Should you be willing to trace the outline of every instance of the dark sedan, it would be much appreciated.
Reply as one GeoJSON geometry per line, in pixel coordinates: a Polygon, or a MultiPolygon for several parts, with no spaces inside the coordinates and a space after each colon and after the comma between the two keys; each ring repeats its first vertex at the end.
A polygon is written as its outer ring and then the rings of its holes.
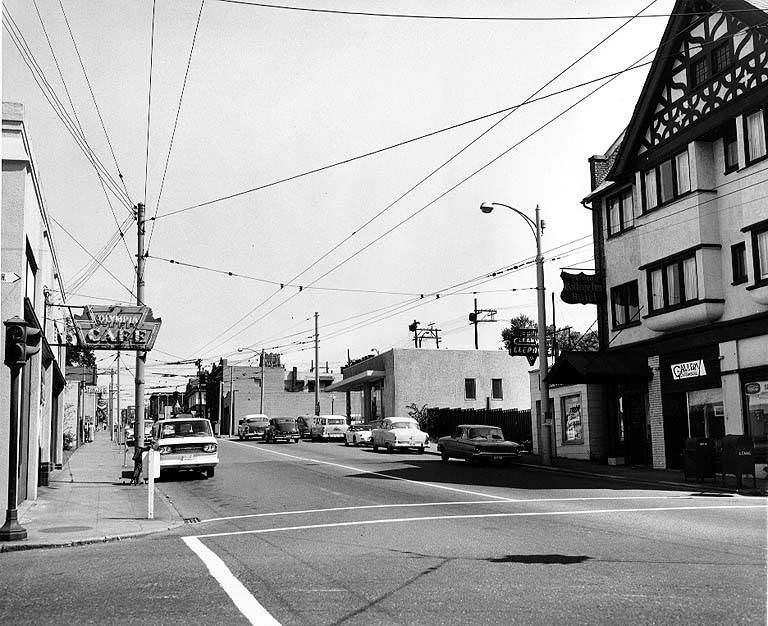
{"type": "Polygon", "coordinates": [[[469,461],[483,461],[504,462],[519,456],[520,444],[505,439],[502,429],[494,426],[468,424],[470,425],[459,425],[453,435],[440,438],[437,443],[437,447],[443,462],[447,462],[451,458],[465,459],[469,461]]]}
{"type": "Polygon", "coordinates": [[[273,418],[269,420],[269,425],[266,432],[265,439],[266,442],[277,442],[281,441],[298,443],[300,438],[299,432],[295,418],[280,417],[282,418],[273,418]]]}

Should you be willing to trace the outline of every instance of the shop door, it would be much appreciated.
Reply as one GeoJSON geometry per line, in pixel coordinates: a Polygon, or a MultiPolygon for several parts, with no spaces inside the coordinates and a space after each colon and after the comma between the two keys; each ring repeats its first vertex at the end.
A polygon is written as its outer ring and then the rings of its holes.
{"type": "Polygon", "coordinates": [[[663,396],[663,412],[667,468],[673,469],[681,469],[683,465],[684,444],[689,435],[687,401],[685,393],[668,393],[663,396]]]}
{"type": "Polygon", "coordinates": [[[643,394],[624,394],[623,399],[623,404],[625,420],[625,450],[627,463],[634,465],[647,465],[649,460],[648,437],[644,398],[643,394]]]}

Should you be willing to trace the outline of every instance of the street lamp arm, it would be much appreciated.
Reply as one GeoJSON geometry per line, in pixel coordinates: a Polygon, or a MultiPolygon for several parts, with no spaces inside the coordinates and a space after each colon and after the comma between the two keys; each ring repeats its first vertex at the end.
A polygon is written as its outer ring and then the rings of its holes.
{"type": "Polygon", "coordinates": [[[535,238],[539,237],[538,236],[538,231],[536,222],[531,218],[527,215],[519,210],[511,206],[502,203],[496,202],[491,202],[492,205],[497,206],[501,206],[506,208],[514,212],[520,216],[524,219],[531,230],[535,238]]]}

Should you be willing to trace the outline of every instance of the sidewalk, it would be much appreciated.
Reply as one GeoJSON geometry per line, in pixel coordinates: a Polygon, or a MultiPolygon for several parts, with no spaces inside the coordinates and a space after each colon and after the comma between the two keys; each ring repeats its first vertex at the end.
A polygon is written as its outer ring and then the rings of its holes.
{"type": "MultiPolygon", "coordinates": [[[[735,477],[731,475],[725,477],[725,484],[722,475],[718,474],[715,480],[709,478],[702,482],[698,482],[692,476],[686,481],[681,470],[658,469],[636,466],[613,466],[594,463],[587,461],[555,457],[550,466],[543,466],[540,455],[524,454],[514,465],[538,469],[543,471],[556,472],[606,479],[620,483],[654,486],[659,489],[678,488],[711,492],[739,493],[743,495],[768,496],[768,480],[764,477],[757,477],[753,486],[752,476],[744,476],[741,491],[737,490],[735,477]]],[[[430,454],[438,455],[436,443],[432,442],[425,451],[430,454]]]]}
{"type": "MultiPolygon", "coordinates": [[[[50,487],[38,487],[38,498],[19,505],[19,522],[28,532],[27,540],[0,543],[0,552],[77,545],[123,539],[171,529],[183,525],[183,521],[159,492],[155,491],[154,520],[147,520],[147,485],[131,486],[121,479],[123,449],[110,441],[108,431],[98,431],[94,442],[84,444],[72,454],[62,469],[50,473],[50,487]]],[[[133,467],[130,453],[127,457],[128,469],[133,467]]]]}

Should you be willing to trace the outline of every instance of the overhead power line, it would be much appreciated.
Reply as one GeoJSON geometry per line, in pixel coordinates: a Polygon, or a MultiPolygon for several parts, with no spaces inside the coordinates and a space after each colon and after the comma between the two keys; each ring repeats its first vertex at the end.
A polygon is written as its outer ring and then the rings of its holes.
{"type": "MultiPolygon", "coordinates": [[[[549,22],[614,20],[630,18],[634,16],[625,14],[609,15],[573,15],[509,16],[477,16],[450,14],[387,13],[316,8],[241,0],[215,0],[222,3],[278,10],[320,14],[366,17],[401,19],[456,21],[489,21],[512,22],[549,22]]],[[[668,18],[672,16],[688,16],[695,17],[709,14],[709,12],[692,11],[686,12],[646,14],[640,17],[647,18],[668,18]]],[[[727,13],[764,13],[759,9],[742,9],[722,10],[727,13]]]]}

